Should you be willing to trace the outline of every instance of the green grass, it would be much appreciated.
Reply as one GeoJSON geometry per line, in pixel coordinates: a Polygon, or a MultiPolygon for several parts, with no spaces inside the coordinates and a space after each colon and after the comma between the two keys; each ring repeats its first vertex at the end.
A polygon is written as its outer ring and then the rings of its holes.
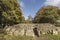
{"type": "Polygon", "coordinates": [[[0,33],[0,40],[5,40],[4,36],[5,34],[4,33],[0,33]]]}
{"type": "Polygon", "coordinates": [[[40,38],[44,38],[43,37],[50,40],[60,40],[60,35],[54,35],[48,34],[46,35],[41,35],[40,38]]]}
{"type": "Polygon", "coordinates": [[[33,37],[27,36],[16,36],[12,35],[14,36],[9,35],[5,35],[5,39],[8,40],[34,40],[33,37]]]}
{"type": "MultiPolygon", "coordinates": [[[[34,40],[34,38],[33,37],[25,36],[17,36],[5,35],[6,40],[34,40]]],[[[60,40],[60,35],[52,35],[48,34],[46,35],[40,35],[39,40],[56,40],[60,40]],[[42,38],[43,39],[41,39],[41,38],[42,38]]]]}
{"type": "MultiPolygon", "coordinates": [[[[30,36],[24,36],[26,35],[22,36],[19,35],[17,36],[5,34],[1,34],[0,36],[4,35],[2,36],[4,36],[4,40],[35,40],[34,38],[30,36]]],[[[39,35],[41,36],[37,38],[39,39],[35,39],[38,40],[60,40],[60,35],[55,35],[48,34],[44,35],[39,35]]],[[[3,38],[1,39],[3,40],[3,38]]]]}

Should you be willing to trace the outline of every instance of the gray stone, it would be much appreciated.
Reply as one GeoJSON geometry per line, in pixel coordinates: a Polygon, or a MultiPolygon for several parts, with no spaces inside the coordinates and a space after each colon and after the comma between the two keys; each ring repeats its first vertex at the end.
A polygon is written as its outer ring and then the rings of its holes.
{"type": "MultiPolygon", "coordinates": [[[[58,34],[58,31],[60,32],[60,29],[59,29],[53,25],[48,23],[45,23],[45,24],[18,24],[13,26],[7,26],[7,27],[5,27],[5,31],[9,34],[11,34],[11,35],[20,35],[23,36],[23,35],[26,35],[26,36],[35,36],[34,31],[33,30],[36,26],[38,33],[40,36],[41,34],[47,34],[47,32],[53,30],[53,34],[58,34]],[[58,31],[56,31],[52,29],[56,29],[56,28],[58,29],[58,31]]],[[[60,27],[59,27],[60,28],[60,27]]]]}

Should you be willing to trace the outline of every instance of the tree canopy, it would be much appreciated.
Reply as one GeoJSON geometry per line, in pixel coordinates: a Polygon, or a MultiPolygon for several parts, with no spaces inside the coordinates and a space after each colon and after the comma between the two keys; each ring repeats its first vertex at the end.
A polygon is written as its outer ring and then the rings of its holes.
{"type": "Polygon", "coordinates": [[[0,24],[5,24],[3,25],[10,24],[8,25],[15,24],[22,23],[23,18],[22,13],[20,7],[20,5],[19,5],[17,0],[0,0],[0,24]]]}
{"type": "Polygon", "coordinates": [[[27,19],[26,18],[25,23],[34,23],[32,21],[33,19],[31,15],[29,15],[27,19]]]}
{"type": "Polygon", "coordinates": [[[51,5],[47,6],[44,6],[40,9],[39,10],[36,14],[36,16],[34,18],[33,22],[36,23],[56,23],[56,22],[59,18],[60,14],[59,10],[60,10],[59,8],[55,6],[49,6],[51,5]]]}

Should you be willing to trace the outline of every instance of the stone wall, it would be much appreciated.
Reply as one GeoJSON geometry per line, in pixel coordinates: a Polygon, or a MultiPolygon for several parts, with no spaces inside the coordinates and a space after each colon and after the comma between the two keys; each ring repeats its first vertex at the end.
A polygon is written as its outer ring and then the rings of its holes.
{"type": "MultiPolygon", "coordinates": [[[[19,35],[24,36],[22,35],[31,36],[36,36],[35,33],[37,33],[33,31],[33,30],[35,27],[37,32],[38,30],[38,35],[45,34],[50,31],[54,29],[55,27],[54,25],[47,23],[43,24],[19,24],[12,26],[6,26],[4,30],[9,34],[12,35],[19,35]]],[[[54,30],[54,31],[55,31],[56,30],[54,30]]]]}

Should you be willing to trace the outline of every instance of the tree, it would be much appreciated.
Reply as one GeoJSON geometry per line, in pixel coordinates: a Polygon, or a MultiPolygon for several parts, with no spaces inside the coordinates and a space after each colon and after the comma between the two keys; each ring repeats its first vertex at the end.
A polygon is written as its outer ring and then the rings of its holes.
{"type": "Polygon", "coordinates": [[[27,19],[26,18],[25,23],[32,23],[32,19],[33,19],[31,15],[29,15],[27,19]]]}
{"type": "Polygon", "coordinates": [[[44,6],[40,9],[39,10],[34,18],[33,22],[36,23],[56,23],[56,22],[59,18],[60,13],[59,12],[60,9],[58,7],[54,6],[44,6]]]}
{"type": "Polygon", "coordinates": [[[4,24],[2,25],[9,25],[7,24],[11,25],[15,24],[22,23],[23,18],[21,10],[17,0],[0,0],[0,25],[4,24]]]}

